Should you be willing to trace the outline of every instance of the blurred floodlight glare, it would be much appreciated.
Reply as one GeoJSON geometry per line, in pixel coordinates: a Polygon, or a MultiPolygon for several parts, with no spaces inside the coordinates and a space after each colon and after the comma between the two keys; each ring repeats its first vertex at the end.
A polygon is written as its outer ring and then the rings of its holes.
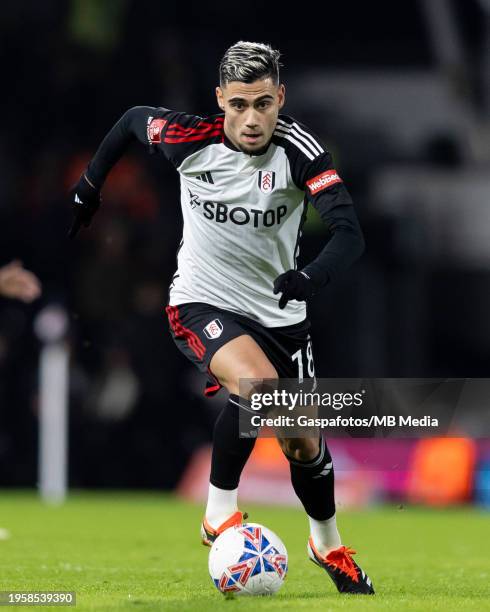
{"type": "Polygon", "coordinates": [[[37,336],[43,343],[52,343],[61,340],[66,334],[68,327],[68,317],[64,308],[56,304],[50,304],[41,310],[35,319],[34,324],[34,329],[37,336]]]}

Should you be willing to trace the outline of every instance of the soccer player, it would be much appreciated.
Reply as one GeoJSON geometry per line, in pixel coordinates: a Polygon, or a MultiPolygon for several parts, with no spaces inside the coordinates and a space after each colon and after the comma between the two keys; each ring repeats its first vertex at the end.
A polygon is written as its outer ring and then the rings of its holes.
{"type": "Polygon", "coordinates": [[[39,297],[41,293],[41,284],[38,278],[31,272],[23,268],[22,264],[19,260],[15,260],[1,267],[0,268],[0,296],[16,299],[29,303],[33,301],[39,297]]]}
{"type": "MultiPolygon", "coordinates": [[[[205,392],[209,396],[224,387],[230,395],[215,424],[208,501],[201,531],[204,544],[210,545],[224,529],[242,522],[244,518],[237,505],[238,480],[254,446],[255,438],[238,436],[239,408],[250,399],[250,393],[240,392],[239,380],[315,377],[306,301],[335,279],[362,254],[364,242],[351,199],[324,145],[312,131],[291,117],[279,113],[285,102],[285,86],[279,82],[279,52],[264,44],[240,41],[227,50],[220,64],[220,84],[216,89],[217,102],[222,112],[205,118],[160,107],[137,106],[127,111],[106,136],[74,190],[75,221],[69,233],[74,237],[81,226],[88,226],[100,203],[100,192],[109,171],[134,140],[167,157],[179,172],[184,230],[178,254],[178,268],[171,282],[166,311],[176,346],[208,377],[205,392]],[[329,239],[315,260],[299,271],[296,262],[299,241],[308,203],[316,208],[328,229],[329,239]]],[[[282,438],[278,441],[290,465],[292,487],[304,506],[310,525],[308,557],[327,572],[341,593],[374,594],[370,579],[351,558],[355,551],[343,545],[336,525],[333,460],[323,438],[282,438]]]]}

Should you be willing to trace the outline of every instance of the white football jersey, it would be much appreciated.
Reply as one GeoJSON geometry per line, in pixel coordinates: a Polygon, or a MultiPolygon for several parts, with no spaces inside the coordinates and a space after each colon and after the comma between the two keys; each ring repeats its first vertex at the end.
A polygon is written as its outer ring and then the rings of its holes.
{"type": "Polygon", "coordinates": [[[184,223],[183,236],[178,253],[178,266],[170,286],[169,305],[175,306],[192,302],[202,302],[252,318],[267,327],[287,326],[301,322],[306,318],[306,303],[291,300],[283,310],[278,308],[279,295],[273,295],[273,283],[277,276],[296,267],[302,225],[306,217],[307,198],[342,182],[333,168],[331,158],[317,138],[306,128],[288,116],[280,115],[273,137],[265,153],[258,155],[250,155],[237,150],[224,134],[222,114],[204,118],[159,108],[148,108],[144,135],[140,139],[163,153],[173,163],[180,175],[181,204],[184,223]]]}

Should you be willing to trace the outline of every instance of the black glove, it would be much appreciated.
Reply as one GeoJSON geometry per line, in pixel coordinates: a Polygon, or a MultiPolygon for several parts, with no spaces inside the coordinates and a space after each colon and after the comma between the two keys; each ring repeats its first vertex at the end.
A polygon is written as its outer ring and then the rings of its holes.
{"type": "Polygon", "coordinates": [[[82,225],[89,228],[92,218],[100,206],[101,202],[101,196],[99,190],[91,185],[87,180],[84,174],[71,191],[71,200],[74,212],[74,218],[68,234],[69,238],[74,238],[78,232],[82,225]]]}
{"type": "Polygon", "coordinates": [[[275,280],[273,288],[275,294],[282,292],[279,302],[279,308],[284,309],[289,300],[296,299],[294,300],[303,301],[313,296],[316,289],[312,281],[306,273],[294,270],[290,270],[278,276],[275,280]]]}

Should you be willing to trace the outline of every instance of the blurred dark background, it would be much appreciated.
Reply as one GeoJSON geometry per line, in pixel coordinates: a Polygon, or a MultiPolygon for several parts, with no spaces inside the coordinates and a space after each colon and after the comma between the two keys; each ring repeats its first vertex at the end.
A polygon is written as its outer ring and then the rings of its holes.
{"type": "MultiPolygon", "coordinates": [[[[225,397],[206,401],[201,393],[202,379],[172,344],[164,309],[182,227],[177,174],[161,156],[149,156],[137,145],[121,160],[106,183],[103,208],[90,229],[72,243],[66,238],[72,212],[66,194],[108,130],[131,105],[159,105],[199,114],[217,112],[214,95],[219,60],[227,47],[240,39],[268,42],[281,50],[287,97],[285,112],[308,124],[327,144],[356,203],[368,246],[362,260],[341,280],[310,303],[316,368],[318,376],[487,377],[490,342],[490,211],[490,5],[483,0],[360,3],[356,1],[303,5],[294,13],[277,2],[209,3],[138,0],[4,1],[0,8],[0,36],[2,71],[0,162],[0,266],[17,257],[43,281],[43,297],[29,307],[9,300],[0,300],[0,486],[33,486],[36,482],[39,342],[33,332],[33,319],[47,305],[57,303],[69,313],[71,361],[70,406],[70,485],[174,488],[194,449],[210,439],[213,421],[225,397]]],[[[312,213],[302,242],[302,259],[308,262],[323,246],[326,232],[312,213]]]]}

